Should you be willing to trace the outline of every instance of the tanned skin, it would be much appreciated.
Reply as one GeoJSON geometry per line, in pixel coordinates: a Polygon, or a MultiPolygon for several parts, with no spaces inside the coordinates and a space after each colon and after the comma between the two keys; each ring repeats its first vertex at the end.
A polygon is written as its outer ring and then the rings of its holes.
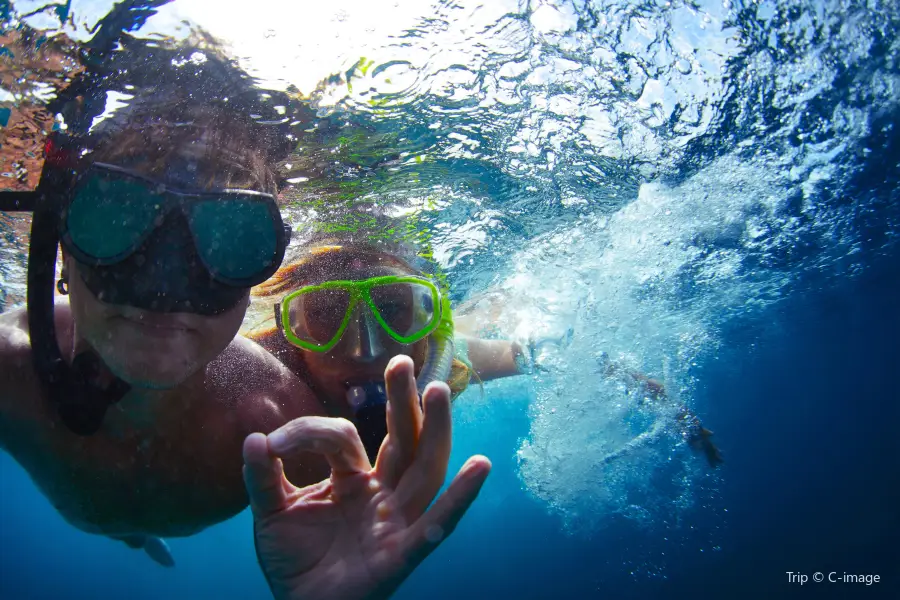
{"type": "MultiPolygon", "coordinates": [[[[242,442],[251,432],[270,432],[296,417],[325,414],[310,390],[275,359],[251,341],[237,336],[216,359],[170,390],[156,391],[131,390],[108,414],[99,432],[92,436],[77,436],[66,428],[47,399],[33,367],[26,312],[19,310],[0,315],[0,446],[13,456],[67,521],[85,531],[120,538],[144,535],[164,537],[191,535],[240,513],[249,503],[242,479],[242,442]]],[[[289,479],[300,487],[319,481],[328,475],[327,464],[317,456],[306,455],[285,465],[289,479]]],[[[57,333],[64,357],[73,346],[73,316],[68,302],[57,303],[55,315],[57,333]]]]}

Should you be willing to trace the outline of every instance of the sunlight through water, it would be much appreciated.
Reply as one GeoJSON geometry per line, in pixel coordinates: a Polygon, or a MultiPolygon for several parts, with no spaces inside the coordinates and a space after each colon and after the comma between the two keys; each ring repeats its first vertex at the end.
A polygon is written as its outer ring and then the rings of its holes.
{"type": "MultiPolygon", "coordinates": [[[[265,88],[287,91],[310,111],[296,131],[297,150],[283,167],[293,225],[315,219],[324,203],[354,200],[373,202],[419,219],[450,282],[454,304],[470,307],[472,324],[484,335],[517,339],[534,350],[535,373],[512,384],[474,386],[459,403],[504,403],[500,393],[511,389],[528,400],[529,432],[508,454],[515,457],[522,488],[576,532],[595,533],[615,516],[649,529],[674,520],[718,486],[718,477],[686,443],[676,417],[679,402],[704,417],[693,399],[696,361],[716,354],[721,327],[778,303],[806,280],[820,285],[860,274],[865,257],[894,247],[900,226],[895,212],[876,221],[877,198],[860,192],[854,176],[873,151],[872,140],[888,135],[900,101],[898,9],[895,3],[732,1],[499,0],[276,2],[210,2],[180,0],[164,6],[134,34],[144,41],[182,39],[202,33],[216,39],[265,88]],[[607,375],[607,361],[663,381],[673,404],[647,402],[646,390],[607,375]]],[[[3,187],[34,186],[34,150],[53,118],[36,112],[60,84],[59,71],[5,62],[0,106],[19,113],[26,129],[3,128],[3,187]]],[[[85,44],[113,2],[74,1],[62,22],[55,3],[14,1],[5,32],[27,27],[55,40],[63,57],[68,44],[85,44]]],[[[23,303],[27,223],[0,213],[0,310],[23,303]]],[[[247,323],[272,307],[255,306],[247,323]]]]}

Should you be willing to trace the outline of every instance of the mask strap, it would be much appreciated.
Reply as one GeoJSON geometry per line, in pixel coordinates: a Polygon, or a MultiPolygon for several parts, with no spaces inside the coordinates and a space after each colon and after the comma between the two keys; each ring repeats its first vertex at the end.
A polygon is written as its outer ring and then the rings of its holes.
{"type": "Polygon", "coordinates": [[[78,435],[92,435],[99,430],[108,407],[121,399],[131,387],[117,377],[109,387],[99,387],[96,382],[102,363],[96,355],[85,353],[76,356],[71,366],[66,363],[60,350],[54,320],[54,279],[59,240],[59,205],[53,200],[59,197],[60,182],[58,175],[44,169],[37,193],[40,200],[33,210],[27,279],[27,315],[34,367],[50,401],[56,408],[65,426],[78,435]]]}
{"type": "Polygon", "coordinates": [[[39,196],[36,191],[4,191],[0,193],[0,211],[5,212],[18,212],[16,211],[33,212],[39,196]]]}

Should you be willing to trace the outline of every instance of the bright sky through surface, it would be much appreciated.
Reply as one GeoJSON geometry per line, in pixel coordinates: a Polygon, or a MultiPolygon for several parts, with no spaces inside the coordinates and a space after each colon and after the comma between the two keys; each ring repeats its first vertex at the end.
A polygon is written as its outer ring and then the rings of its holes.
{"type": "Polygon", "coordinates": [[[312,92],[320,81],[335,73],[348,69],[362,57],[372,59],[379,48],[387,46],[391,37],[401,35],[427,13],[430,4],[419,0],[337,0],[326,2],[286,2],[282,0],[260,0],[250,3],[240,0],[216,1],[214,10],[207,0],[181,0],[162,7],[157,15],[148,21],[140,33],[161,33],[179,36],[188,33],[184,21],[195,24],[228,44],[232,52],[252,74],[262,79],[265,85],[280,88],[292,83],[305,94],[312,92]]]}
{"type": "MultiPolygon", "coordinates": [[[[409,62],[416,68],[437,58],[431,53],[423,54],[411,31],[420,30],[432,20],[445,21],[443,29],[450,36],[441,36],[440,63],[467,63],[472,57],[471,39],[506,15],[520,13],[521,7],[513,0],[498,0],[487,3],[464,1],[443,7],[423,0],[335,0],[327,2],[298,2],[282,0],[259,0],[249,3],[242,0],[176,0],[160,8],[137,33],[139,37],[170,36],[180,38],[188,35],[191,27],[198,27],[226,44],[245,69],[261,79],[264,86],[279,89],[291,84],[305,94],[310,94],[323,79],[348,70],[362,58],[379,66],[391,61],[409,62]],[[452,18],[441,14],[442,8],[452,13],[452,18]]],[[[65,31],[73,40],[84,41],[90,39],[94,26],[115,4],[108,0],[74,0],[71,9],[75,25],[67,24],[65,31]]],[[[39,29],[52,30],[59,27],[52,3],[21,1],[14,4],[18,13],[24,15],[46,6],[44,10],[24,19],[28,24],[39,29]]],[[[553,6],[535,15],[537,31],[567,29],[563,16],[553,6]]],[[[379,91],[390,91],[379,85],[379,91]]]]}
{"type": "MultiPolygon", "coordinates": [[[[328,2],[297,2],[281,0],[258,0],[249,3],[243,0],[181,0],[164,5],[138,32],[141,37],[164,35],[178,38],[188,35],[190,31],[185,22],[202,29],[228,44],[231,50],[252,73],[270,85],[281,87],[292,84],[308,95],[322,79],[354,64],[373,49],[383,47],[390,37],[400,34],[428,13],[431,4],[420,0],[332,0],[328,2]]],[[[66,33],[75,40],[88,40],[93,27],[109,10],[115,2],[90,0],[74,0],[71,11],[75,18],[75,27],[67,26],[66,33]]],[[[29,25],[40,28],[53,28],[53,3],[20,1],[14,4],[18,14],[27,14],[45,5],[49,8],[26,19],[29,25]]]]}
{"type": "Polygon", "coordinates": [[[326,2],[286,2],[282,0],[261,0],[250,3],[240,0],[227,0],[215,3],[215,10],[206,0],[182,0],[165,6],[144,26],[143,31],[185,33],[184,20],[195,23],[215,37],[228,43],[233,53],[256,76],[272,87],[283,87],[291,83],[308,95],[321,80],[336,72],[350,67],[374,48],[383,46],[386,38],[413,25],[425,4],[419,0],[393,0],[378,2],[363,0],[338,0],[326,2]]]}

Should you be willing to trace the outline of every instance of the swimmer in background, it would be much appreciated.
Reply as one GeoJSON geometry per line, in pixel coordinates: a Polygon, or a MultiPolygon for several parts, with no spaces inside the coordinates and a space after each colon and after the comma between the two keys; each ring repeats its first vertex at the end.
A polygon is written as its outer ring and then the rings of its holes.
{"type": "Polygon", "coordinates": [[[455,335],[449,299],[429,271],[429,265],[416,255],[411,245],[370,237],[361,232],[315,234],[304,242],[298,257],[252,293],[259,298],[276,298],[273,317],[247,334],[284,363],[291,371],[307,382],[330,415],[347,418],[357,425],[370,458],[374,458],[384,438],[385,389],[383,374],[390,359],[402,353],[412,358],[420,395],[430,381],[445,381],[454,397],[465,390],[472,377],[492,378],[513,373],[512,357],[488,351],[479,339],[461,345],[455,335]],[[474,356],[476,360],[489,359],[481,364],[469,359],[474,356]]]}
{"type": "MultiPolygon", "coordinates": [[[[504,335],[499,329],[508,301],[501,292],[492,291],[481,294],[460,305],[455,313],[456,330],[469,338],[488,333],[492,335],[504,335]]],[[[599,374],[604,377],[611,377],[620,380],[629,388],[643,393],[644,401],[664,406],[671,405],[673,401],[666,392],[665,385],[659,380],[615,363],[604,351],[596,357],[599,374]]],[[[682,402],[676,404],[675,422],[687,444],[696,451],[702,452],[710,467],[715,468],[724,462],[721,453],[712,440],[713,432],[703,426],[699,418],[682,402]]],[[[500,364],[508,365],[510,356],[517,371],[512,374],[529,373],[542,369],[536,358],[541,347],[545,345],[562,345],[568,334],[556,339],[531,340],[524,346],[514,341],[498,340],[482,340],[483,343],[496,342],[490,347],[500,364]]],[[[634,447],[651,438],[651,434],[636,440],[634,447]]],[[[503,323],[512,330],[517,329],[517,323],[503,323]]],[[[618,457],[623,452],[615,452],[618,457]]]]}

